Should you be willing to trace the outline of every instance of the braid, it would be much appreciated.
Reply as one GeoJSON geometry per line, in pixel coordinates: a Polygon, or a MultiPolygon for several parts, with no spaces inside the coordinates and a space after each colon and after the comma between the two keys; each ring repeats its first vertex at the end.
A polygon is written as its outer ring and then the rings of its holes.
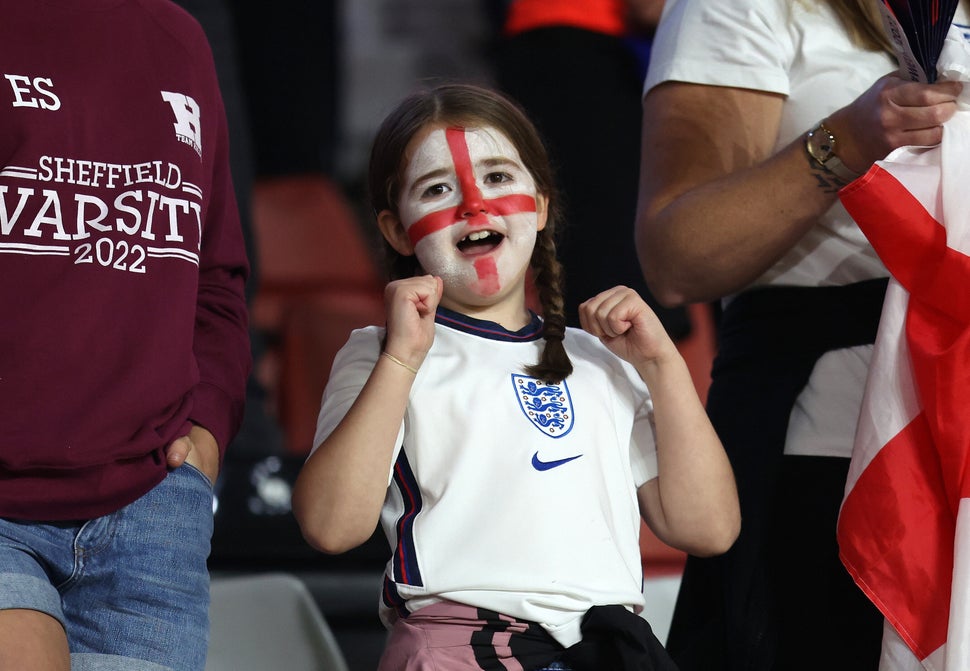
{"type": "Polygon", "coordinates": [[[562,268],[557,258],[555,243],[551,230],[547,228],[539,232],[532,258],[535,285],[539,296],[544,318],[543,335],[545,342],[539,362],[525,369],[528,374],[549,383],[559,383],[574,371],[572,365],[563,343],[566,324],[562,291],[562,268]]]}

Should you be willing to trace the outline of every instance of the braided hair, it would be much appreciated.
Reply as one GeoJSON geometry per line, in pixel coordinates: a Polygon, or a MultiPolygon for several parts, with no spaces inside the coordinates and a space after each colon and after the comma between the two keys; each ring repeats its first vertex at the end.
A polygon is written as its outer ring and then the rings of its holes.
{"type": "MultiPolygon", "coordinates": [[[[546,226],[538,233],[530,264],[542,311],[544,345],[539,361],[525,369],[528,374],[549,383],[559,383],[572,372],[572,366],[564,347],[565,322],[562,269],[556,255],[555,232],[561,215],[551,164],[536,128],[518,105],[509,98],[493,90],[470,84],[445,84],[407,96],[383,121],[372,144],[368,175],[368,196],[375,216],[386,209],[397,214],[402,175],[407,165],[409,144],[421,129],[433,123],[467,127],[492,126],[503,132],[517,149],[525,166],[535,181],[537,192],[546,196],[549,202],[546,226]]],[[[385,239],[383,246],[385,269],[391,281],[424,273],[416,256],[399,254],[385,239]]]]}

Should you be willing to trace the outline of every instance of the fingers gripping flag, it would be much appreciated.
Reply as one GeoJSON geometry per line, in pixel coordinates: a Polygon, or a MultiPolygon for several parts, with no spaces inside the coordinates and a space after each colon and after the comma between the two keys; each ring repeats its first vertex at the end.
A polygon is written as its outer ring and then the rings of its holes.
{"type": "Polygon", "coordinates": [[[892,275],[881,318],[838,527],[841,559],[858,584],[882,612],[888,624],[880,670],[893,671],[924,668],[930,671],[967,671],[970,667],[970,106],[965,99],[956,115],[945,125],[942,145],[932,148],[901,148],[873,166],[868,173],[842,190],[839,196],[892,275]]]}

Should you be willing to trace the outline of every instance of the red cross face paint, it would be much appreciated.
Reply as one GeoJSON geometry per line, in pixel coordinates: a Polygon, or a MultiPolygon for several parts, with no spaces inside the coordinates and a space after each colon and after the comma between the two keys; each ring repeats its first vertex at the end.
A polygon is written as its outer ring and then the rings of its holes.
{"type": "Polygon", "coordinates": [[[535,243],[537,232],[545,222],[537,214],[537,197],[535,183],[511,141],[500,131],[491,127],[465,129],[434,127],[416,136],[409,148],[409,161],[404,172],[399,208],[399,215],[422,266],[427,272],[443,277],[446,293],[452,293],[461,300],[477,304],[505,293],[523,282],[535,243]]]}

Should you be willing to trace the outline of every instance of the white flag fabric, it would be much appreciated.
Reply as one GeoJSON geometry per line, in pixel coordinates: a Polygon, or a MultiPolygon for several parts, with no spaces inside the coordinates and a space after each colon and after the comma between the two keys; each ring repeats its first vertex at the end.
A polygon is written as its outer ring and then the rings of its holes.
{"type": "MultiPolygon", "coordinates": [[[[957,114],[945,125],[942,145],[932,148],[901,148],[873,166],[868,173],[842,190],[841,199],[891,273],[858,428],[838,529],[840,556],[856,582],[882,612],[887,620],[880,671],[970,671],[970,87],[966,86],[957,114]]],[[[956,33],[941,53],[942,78],[970,80],[970,50],[962,34],[956,33]]]]}

